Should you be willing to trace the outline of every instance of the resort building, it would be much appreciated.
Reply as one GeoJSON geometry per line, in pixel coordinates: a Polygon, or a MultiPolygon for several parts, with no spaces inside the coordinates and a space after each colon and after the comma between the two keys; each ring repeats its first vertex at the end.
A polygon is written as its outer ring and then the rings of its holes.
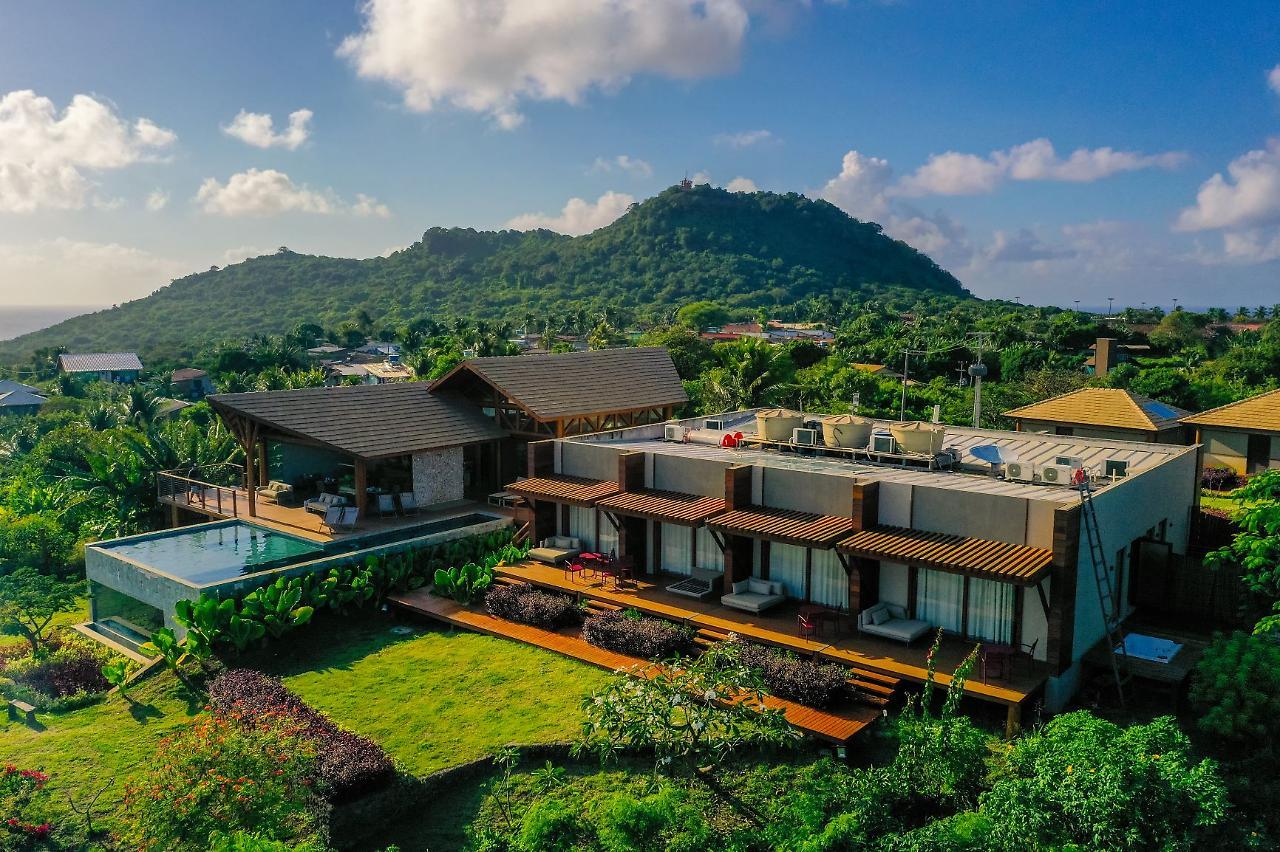
{"type": "Polygon", "coordinates": [[[0,379],[0,415],[32,415],[37,413],[47,400],[39,389],[13,380],[0,379]]]}
{"type": "Polygon", "coordinates": [[[1280,468],[1280,389],[1182,418],[1182,423],[1195,430],[1196,442],[1202,445],[1204,467],[1226,467],[1242,475],[1250,475],[1272,468],[1280,468]]]}
{"type": "Polygon", "coordinates": [[[135,353],[126,352],[122,353],[97,353],[63,354],[58,356],[58,368],[62,373],[80,377],[87,377],[106,382],[127,383],[136,382],[143,368],[141,361],[135,353]]]}
{"type": "Polygon", "coordinates": [[[1184,410],[1123,389],[1087,387],[1002,413],[1014,421],[1014,430],[1021,432],[1039,432],[1053,435],[1178,444],[1188,443],[1183,421],[1191,413],[1184,410]]]}
{"type": "MultiPolygon", "coordinates": [[[[976,642],[1002,649],[1010,663],[1000,677],[971,679],[968,695],[1008,707],[1011,727],[1027,702],[1040,699],[1051,712],[1060,709],[1080,684],[1084,656],[1105,640],[1098,576],[1105,576],[1120,616],[1132,612],[1133,583],[1185,554],[1197,492],[1197,449],[1173,444],[946,427],[909,425],[900,443],[887,440],[905,424],[876,421],[849,449],[827,449],[807,416],[794,415],[798,440],[765,440],[754,411],[544,441],[530,446],[528,478],[507,485],[529,503],[520,516],[534,541],[568,535],[585,551],[610,552],[636,567],[639,592],[609,597],[611,603],[720,629],[919,683],[925,678],[924,650],[938,627],[947,633],[940,669],[957,664],[976,642]],[[1093,482],[1098,537],[1107,562],[1095,572],[1082,513],[1081,477],[1093,482]],[[797,617],[829,615],[847,628],[826,641],[797,638],[797,617]],[[743,607],[734,599],[750,578],[781,585],[781,600],[743,607]],[[904,451],[910,433],[933,435],[925,452],[904,451]]],[[[532,564],[509,572],[513,578],[573,590],[568,572],[532,564]]]]}

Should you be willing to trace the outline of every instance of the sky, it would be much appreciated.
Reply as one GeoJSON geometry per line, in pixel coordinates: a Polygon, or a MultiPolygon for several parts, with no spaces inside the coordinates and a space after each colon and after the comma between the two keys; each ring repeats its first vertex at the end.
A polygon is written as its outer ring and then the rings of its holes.
{"type": "Polygon", "coordinates": [[[590,232],[687,175],[735,191],[794,191],[829,201],[929,254],[979,296],[1039,304],[1235,306],[1280,303],[1280,18],[1274,2],[911,0],[223,0],[217,3],[44,0],[0,5],[0,306],[104,306],[144,296],[178,276],[286,247],[301,252],[365,258],[404,248],[432,226],[549,228],[573,234],[590,232]]]}

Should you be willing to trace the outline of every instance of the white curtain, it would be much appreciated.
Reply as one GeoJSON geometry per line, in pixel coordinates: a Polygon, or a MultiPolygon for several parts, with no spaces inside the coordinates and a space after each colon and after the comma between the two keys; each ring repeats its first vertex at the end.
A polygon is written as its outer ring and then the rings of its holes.
{"type": "Polygon", "coordinates": [[[597,551],[603,553],[608,553],[617,549],[618,534],[613,524],[603,512],[599,512],[599,540],[597,544],[597,551]]]}
{"type": "Polygon", "coordinates": [[[968,629],[971,638],[1007,644],[1012,641],[1015,587],[1010,584],[974,578],[970,578],[968,629]]]}
{"type": "Polygon", "coordinates": [[[661,538],[662,548],[662,562],[661,569],[666,572],[679,575],[689,575],[691,571],[690,561],[691,557],[691,537],[692,529],[688,527],[674,524],[662,524],[661,538]]]}
{"type": "Polygon", "coordinates": [[[916,612],[918,618],[929,623],[934,627],[940,627],[951,632],[959,633],[962,628],[964,577],[960,575],[924,569],[919,569],[916,612]]]}
{"type": "Polygon", "coordinates": [[[788,597],[803,600],[805,594],[804,585],[805,563],[805,548],[773,542],[770,547],[769,566],[769,580],[783,583],[784,592],[788,597]]]}
{"type": "Polygon", "coordinates": [[[697,567],[705,569],[723,571],[724,565],[723,553],[709,529],[705,527],[695,529],[697,540],[697,567]]]}
{"type": "Polygon", "coordinates": [[[822,550],[814,549],[813,555],[810,597],[813,602],[833,607],[848,608],[848,576],[834,550],[822,550]]]}
{"type": "Polygon", "coordinates": [[[584,550],[594,551],[596,546],[596,517],[594,508],[569,506],[569,524],[570,536],[577,538],[581,541],[584,550]]]}

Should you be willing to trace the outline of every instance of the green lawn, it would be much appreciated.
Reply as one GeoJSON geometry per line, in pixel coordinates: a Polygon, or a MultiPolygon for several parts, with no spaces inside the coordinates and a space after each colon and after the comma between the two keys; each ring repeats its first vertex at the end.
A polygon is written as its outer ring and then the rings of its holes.
{"type": "Polygon", "coordinates": [[[1241,501],[1227,497],[1208,491],[1201,491],[1201,507],[1205,509],[1212,509],[1222,511],[1234,516],[1241,508],[1241,501]]]}
{"type": "MultiPolygon", "coordinates": [[[[66,613],[61,613],[54,617],[51,627],[60,627],[83,623],[89,620],[89,604],[87,596],[78,599],[76,608],[66,613]]],[[[0,647],[11,645],[27,645],[27,640],[19,635],[9,635],[0,633],[0,647]]]]}
{"type": "MultiPolygon", "coordinates": [[[[308,702],[330,715],[335,721],[380,743],[409,773],[422,774],[482,756],[500,745],[569,739],[577,732],[582,698],[608,676],[604,672],[545,651],[486,636],[416,625],[410,636],[392,634],[393,620],[383,615],[361,614],[347,618],[330,617],[233,665],[249,665],[278,675],[308,702]]],[[[159,739],[202,709],[200,702],[189,703],[173,676],[165,672],[131,690],[135,704],[115,696],[101,704],[62,715],[41,714],[42,732],[0,720],[0,757],[24,767],[40,767],[49,772],[58,814],[67,820],[66,792],[81,798],[101,779],[119,774],[114,789],[101,799],[100,811],[111,811],[127,780],[144,766],[159,739]]]]}

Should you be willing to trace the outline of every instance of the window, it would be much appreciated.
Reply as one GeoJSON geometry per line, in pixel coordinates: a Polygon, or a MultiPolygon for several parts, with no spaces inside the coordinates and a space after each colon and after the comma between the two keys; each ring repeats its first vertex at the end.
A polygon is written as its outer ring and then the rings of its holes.
{"type": "Polygon", "coordinates": [[[692,572],[690,564],[692,544],[691,539],[692,529],[688,527],[674,524],[661,524],[661,542],[662,546],[661,559],[661,567],[663,571],[679,575],[688,575],[692,572]]]}
{"type": "Polygon", "coordinates": [[[824,605],[848,609],[849,595],[849,582],[848,577],[834,550],[816,550],[812,551],[812,566],[810,598],[813,602],[824,605]]]}

